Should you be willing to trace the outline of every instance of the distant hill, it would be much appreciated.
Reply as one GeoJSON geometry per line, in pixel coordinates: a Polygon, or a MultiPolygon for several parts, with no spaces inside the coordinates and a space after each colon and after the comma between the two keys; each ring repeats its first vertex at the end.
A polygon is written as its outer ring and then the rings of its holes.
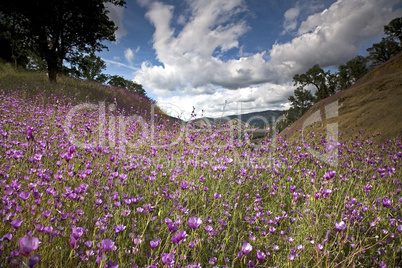
{"type": "Polygon", "coordinates": [[[281,137],[292,138],[298,135],[304,124],[308,132],[312,130],[316,133],[325,134],[328,129],[328,124],[336,124],[338,131],[341,135],[338,140],[341,142],[350,140],[363,131],[362,137],[364,138],[373,134],[382,133],[374,140],[381,141],[395,138],[402,135],[402,54],[400,54],[385,63],[371,71],[356,82],[353,86],[346,90],[341,91],[317,103],[305,114],[295,122],[280,133],[281,137]],[[316,120],[321,119],[321,124],[310,124],[312,120],[316,120]]]}
{"type": "Polygon", "coordinates": [[[221,122],[221,123],[226,122],[224,123],[231,121],[232,124],[238,124],[239,121],[242,122],[243,128],[261,128],[274,121],[278,118],[281,111],[279,110],[265,110],[267,111],[249,113],[236,115],[231,115],[218,118],[203,117],[196,120],[201,122],[197,124],[202,124],[202,122],[206,123],[215,124],[221,122]]]}

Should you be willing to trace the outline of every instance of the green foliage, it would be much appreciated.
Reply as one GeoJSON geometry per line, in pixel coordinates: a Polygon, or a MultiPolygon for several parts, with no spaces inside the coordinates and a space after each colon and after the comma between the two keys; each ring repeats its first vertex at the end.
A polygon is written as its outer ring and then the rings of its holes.
{"type": "Polygon", "coordinates": [[[139,94],[145,95],[145,91],[141,85],[129,80],[127,80],[122,77],[117,75],[112,75],[114,76],[110,76],[108,83],[110,85],[127,89],[127,90],[135,92],[139,94]]]}
{"type": "Polygon", "coordinates": [[[72,68],[70,70],[73,75],[86,79],[93,81],[97,81],[103,83],[108,79],[105,75],[102,75],[102,70],[106,69],[106,63],[99,57],[92,53],[88,55],[74,57],[71,61],[72,68]]]}
{"type": "Polygon", "coordinates": [[[387,61],[402,51],[402,17],[392,19],[388,25],[384,26],[384,33],[388,36],[384,38],[383,37],[381,43],[372,44],[374,45],[366,50],[369,52],[368,58],[371,63],[371,67],[376,67],[382,63],[387,61]]]}
{"type": "Polygon", "coordinates": [[[8,18],[10,19],[0,17],[0,34],[1,52],[0,57],[9,61],[14,61],[14,67],[17,68],[20,66],[25,67],[27,63],[28,59],[26,55],[27,51],[23,46],[25,39],[23,34],[10,33],[13,31],[15,32],[16,27],[15,19],[8,18]],[[12,29],[12,31],[6,30],[8,29],[12,29]]]}
{"type": "Polygon", "coordinates": [[[304,74],[298,74],[294,75],[293,80],[295,86],[300,85],[301,87],[305,87],[310,85],[314,86],[317,90],[315,94],[317,101],[321,100],[335,93],[335,89],[333,76],[331,75],[329,71],[325,72],[317,63],[304,74]]]}
{"type": "Polygon", "coordinates": [[[392,20],[388,25],[384,26],[384,33],[390,37],[395,39],[399,40],[399,44],[402,45],[402,17],[400,17],[392,20]]]}
{"type": "Polygon", "coordinates": [[[105,6],[106,2],[121,6],[125,4],[125,0],[66,0],[62,1],[46,0],[37,1],[19,0],[13,1],[1,1],[0,6],[2,14],[0,21],[2,29],[18,46],[19,51],[23,51],[27,50],[36,54],[47,62],[50,81],[55,82],[57,74],[60,70],[64,60],[68,60],[67,55],[74,56],[81,52],[88,53],[99,51],[107,47],[102,42],[106,40],[111,41],[115,41],[115,37],[114,33],[117,28],[107,15],[108,11],[105,6]]]}
{"type": "Polygon", "coordinates": [[[298,87],[294,92],[294,96],[291,96],[287,99],[291,102],[291,107],[289,111],[288,118],[293,122],[298,118],[300,117],[311,108],[314,103],[314,97],[309,90],[307,90],[302,87],[298,87]]]}
{"type": "Polygon", "coordinates": [[[384,62],[388,61],[390,59],[394,56],[401,52],[401,48],[400,44],[390,37],[382,38],[382,40],[380,43],[372,44],[374,45],[366,50],[370,53],[368,57],[371,62],[371,66],[374,67],[379,65],[384,62]]]}
{"type": "Polygon", "coordinates": [[[344,64],[340,65],[338,71],[339,69],[338,75],[339,89],[343,90],[348,88],[354,84],[358,79],[362,77],[368,72],[367,63],[367,58],[359,55],[358,56],[349,61],[344,64]]]}

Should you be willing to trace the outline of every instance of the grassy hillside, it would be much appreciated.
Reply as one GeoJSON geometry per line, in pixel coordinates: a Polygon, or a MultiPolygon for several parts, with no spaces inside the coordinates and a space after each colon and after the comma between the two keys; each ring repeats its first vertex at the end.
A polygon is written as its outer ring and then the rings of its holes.
{"type": "Polygon", "coordinates": [[[354,84],[351,88],[341,91],[334,95],[317,103],[303,116],[293,124],[284,130],[281,135],[290,138],[297,136],[308,118],[312,118],[314,113],[319,111],[322,119],[321,124],[310,125],[311,127],[305,128],[306,132],[311,131],[325,135],[326,129],[326,125],[332,123],[337,123],[340,136],[339,141],[348,141],[355,137],[357,131],[362,131],[364,137],[373,134],[382,133],[376,139],[377,143],[390,139],[394,139],[401,136],[402,132],[402,54],[399,55],[368,73],[354,84]],[[338,116],[326,120],[325,107],[338,100],[338,116]]]}
{"type": "Polygon", "coordinates": [[[153,101],[146,96],[137,94],[124,89],[100,84],[99,83],[62,76],[58,76],[58,84],[50,84],[46,73],[31,72],[23,70],[16,71],[10,64],[2,63],[0,66],[0,89],[9,92],[16,90],[26,98],[31,98],[36,99],[41,98],[45,104],[56,104],[56,100],[59,102],[66,98],[71,100],[71,105],[76,105],[82,103],[92,103],[96,104],[100,101],[110,104],[116,103],[117,108],[127,113],[134,113],[149,117],[151,113],[151,108],[154,107],[154,113],[165,116],[165,113],[157,107],[153,101]]]}

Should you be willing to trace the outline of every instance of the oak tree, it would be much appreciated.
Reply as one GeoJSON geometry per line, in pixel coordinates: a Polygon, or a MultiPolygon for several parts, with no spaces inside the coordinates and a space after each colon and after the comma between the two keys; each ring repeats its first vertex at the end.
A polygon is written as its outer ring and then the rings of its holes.
{"type": "Polygon", "coordinates": [[[102,42],[107,40],[110,41],[115,41],[115,32],[117,28],[114,23],[108,16],[108,10],[106,4],[121,6],[126,4],[124,0],[41,0],[13,0],[13,1],[0,1],[0,22],[2,29],[8,31],[11,39],[16,35],[15,41],[25,48],[33,52],[46,61],[48,70],[49,78],[50,82],[56,82],[57,74],[61,69],[64,60],[68,60],[67,56],[73,56],[79,53],[91,53],[98,52],[107,47],[102,42]]]}

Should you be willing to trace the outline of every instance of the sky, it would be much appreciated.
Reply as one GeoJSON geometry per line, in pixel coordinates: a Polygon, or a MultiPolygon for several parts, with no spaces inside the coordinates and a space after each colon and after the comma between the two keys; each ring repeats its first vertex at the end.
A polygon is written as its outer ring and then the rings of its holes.
{"type": "Polygon", "coordinates": [[[119,75],[143,85],[148,95],[169,115],[188,120],[194,108],[198,117],[205,116],[216,117],[269,110],[283,110],[289,108],[288,96],[293,95],[294,88],[291,78],[296,74],[304,73],[316,63],[326,70],[336,71],[339,65],[344,63],[358,55],[367,55],[366,49],[379,42],[384,35],[383,29],[392,19],[402,16],[402,4],[399,0],[207,0],[128,0],[125,8],[109,5],[109,16],[119,28],[116,34],[117,42],[105,42],[108,49],[97,54],[108,64],[104,73],[119,75]]]}

